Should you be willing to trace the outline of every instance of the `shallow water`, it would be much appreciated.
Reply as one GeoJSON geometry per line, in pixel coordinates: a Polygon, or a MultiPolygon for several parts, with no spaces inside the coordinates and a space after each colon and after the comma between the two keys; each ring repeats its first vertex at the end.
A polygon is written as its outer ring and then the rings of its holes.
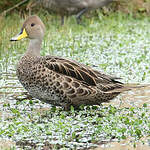
{"type": "Polygon", "coordinates": [[[106,103],[103,105],[107,106],[111,104],[114,106],[121,108],[125,108],[126,106],[126,108],[135,107],[143,107],[143,106],[146,102],[148,108],[149,107],[150,109],[150,86],[146,86],[148,87],[144,87],[139,89],[134,89],[130,91],[126,92],[125,92],[113,100],[109,102],[111,103],[106,103]]]}
{"type": "MultiPolygon", "coordinates": [[[[18,101],[13,98],[25,91],[17,79],[15,71],[15,67],[19,59],[26,49],[27,41],[20,41],[23,43],[6,43],[11,38],[2,33],[3,39],[0,53],[0,115],[0,147],[3,145],[17,145],[17,148],[36,149],[40,149],[44,147],[51,147],[54,149],[66,148],[67,149],[85,149],[94,146],[104,141],[105,144],[100,144],[99,149],[110,149],[114,147],[119,150],[124,148],[121,146],[124,145],[126,150],[130,144],[133,146],[133,143],[127,140],[122,140],[122,136],[133,137],[140,136],[140,134],[137,135],[130,133],[130,125],[134,133],[139,128],[143,136],[149,136],[150,107],[150,87],[143,88],[126,92],[120,95],[109,103],[102,104],[104,106],[93,108],[86,108],[78,112],[78,111],[65,112],[59,108],[52,107],[37,100],[30,100],[18,101]],[[127,112],[131,115],[128,121],[126,116],[127,112]],[[125,136],[121,130],[123,127],[125,130],[125,136]],[[124,118],[125,122],[120,121],[120,117],[124,118]],[[114,142],[121,138],[121,143],[114,142]]],[[[123,78],[122,82],[129,83],[134,83],[147,84],[150,80],[150,70],[149,72],[150,60],[149,42],[150,36],[149,29],[150,27],[149,20],[145,19],[141,20],[128,19],[119,21],[117,17],[113,19],[108,17],[105,21],[91,24],[86,28],[72,25],[74,24],[57,29],[54,25],[48,30],[43,43],[43,48],[42,55],[52,54],[76,60],[102,71],[116,76],[123,78]]],[[[11,36],[16,34],[18,25],[12,28],[12,22],[10,27],[6,28],[5,32],[11,31],[11,36]]],[[[147,141],[149,138],[143,138],[146,147],[142,147],[142,149],[147,147],[147,141]]],[[[137,144],[139,149],[141,148],[141,144],[137,144]]]]}
{"type": "MultiPolygon", "coordinates": [[[[150,99],[149,101],[150,93],[150,87],[149,86],[143,88],[131,90],[120,95],[109,103],[103,103],[103,106],[107,106],[111,105],[117,108],[125,108],[140,107],[141,107],[141,109],[146,102],[147,107],[150,108],[150,99]]],[[[14,109],[17,102],[14,98],[14,97],[19,98],[24,98],[26,95],[17,96],[19,95],[23,92],[25,91],[18,81],[18,80],[15,75],[15,73],[13,74],[5,74],[7,73],[1,75],[5,78],[5,83],[0,89],[0,100],[1,98],[0,104],[0,108],[3,108],[3,105],[6,104],[12,105],[14,109]]],[[[137,150],[142,150],[142,149],[146,150],[150,149],[150,145],[148,142],[150,139],[148,138],[143,138],[144,144],[141,142],[136,142],[136,148],[134,148],[134,140],[121,140],[121,142],[116,141],[115,143],[115,140],[110,141],[112,140],[105,141],[103,138],[102,143],[104,144],[96,144],[97,148],[93,150],[124,150],[128,149],[132,150],[136,149],[137,150]]],[[[29,149],[32,147],[33,149],[35,144],[36,145],[35,147],[39,147],[43,146],[42,142],[41,144],[37,141],[33,139],[33,142],[29,137],[29,143],[27,142],[22,142],[17,140],[17,144],[15,141],[3,138],[6,140],[0,140],[0,147],[3,148],[7,147],[10,148],[13,146],[19,148],[19,147],[23,147],[29,149]]],[[[42,115],[45,111],[49,112],[51,108],[45,104],[40,105],[42,104],[37,103],[37,105],[31,107],[36,113],[42,115]]],[[[0,116],[2,120],[11,119],[13,118],[13,114],[10,113],[9,109],[4,109],[0,112],[0,116]]],[[[74,144],[76,145],[78,144],[77,149],[81,149],[87,147],[95,147],[95,145],[91,144],[87,144],[88,139],[88,135],[86,135],[88,133],[85,133],[85,138],[86,144],[81,142],[80,144],[75,142],[74,144]]],[[[57,140],[50,143],[53,145],[58,144],[62,145],[64,144],[60,142],[57,140]]],[[[50,148],[49,143],[45,143],[44,145],[45,149],[46,147],[50,148]]],[[[26,112],[31,112],[30,108],[29,108],[25,106],[26,112]]],[[[60,139],[59,138],[58,134],[51,138],[58,139],[60,139]]],[[[74,143],[70,143],[67,147],[74,147],[70,146],[74,143]]],[[[19,106],[23,108],[24,106],[19,106]]]]}
{"type": "Polygon", "coordinates": [[[133,140],[130,138],[129,138],[125,140],[123,140],[119,142],[111,142],[102,144],[95,149],[93,150],[149,150],[150,148],[150,141],[149,139],[145,137],[146,138],[142,138],[140,142],[136,142],[134,146],[134,144],[133,140]],[[146,143],[141,142],[143,141],[146,143]]]}

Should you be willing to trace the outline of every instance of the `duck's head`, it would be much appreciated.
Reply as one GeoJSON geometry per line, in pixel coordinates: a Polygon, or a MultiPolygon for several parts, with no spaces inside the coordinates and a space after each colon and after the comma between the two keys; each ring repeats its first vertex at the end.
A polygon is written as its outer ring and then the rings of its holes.
{"type": "Polygon", "coordinates": [[[23,25],[20,33],[15,36],[16,37],[11,38],[11,41],[16,41],[20,40],[24,38],[35,39],[42,39],[44,35],[45,29],[45,27],[43,23],[39,17],[37,16],[30,16],[30,17],[26,19],[23,25]]]}

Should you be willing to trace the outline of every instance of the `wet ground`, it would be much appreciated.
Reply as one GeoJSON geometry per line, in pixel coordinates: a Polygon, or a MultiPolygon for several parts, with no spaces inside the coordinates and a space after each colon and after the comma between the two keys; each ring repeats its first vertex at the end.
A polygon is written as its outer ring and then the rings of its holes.
{"type": "Polygon", "coordinates": [[[114,106],[121,108],[123,108],[128,107],[126,108],[135,107],[143,107],[144,103],[145,105],[145,102],[150,109],[150,86],[148,85],[149,86],[138,89],[134,89],[130,91],[126,92],[125,92],[120,96],[114,100],[112,100],[109,104],[107,103],[103,105],[107,106],[111,104],[114,106]]]}
{"type": "MultiPolygon", "coordinates": [[[[122,150],[131,149],[144,150],[150,148],[150,86],[126,92],[120,95],[109,103],[102,104],[104,106],[84,107],[81,111],[71,110],[70,112],[66,112],[59,108],[52,107],[51,105],[45,104],[37,100],[31,100],[27,99],[22,101],[15,100],[15,97],[22,98],[26,95],[17,96],[25,91],[17,79],[15,71],[15,67],[22,54],[24,53],[28,41],[21,41],[21,43],[10,43],[9,39],[19,31],[22,21],[19,20],[20,16],[16,16],[9,17],[2,21],[2,27],[0,34],[0,65],[0,145],[0,149],[12,147],[27,149],[45,149],[91,149],[97,147],[96,149],[105,150],[122,150]]],[[[149,59],[150,57],[150,35],[149,31],[150,27],[149,18],[138,20],[132,18],[119,15],[113,16],[101,16],[103,20],[87,20],[87,26],[85,27],[79,26],[72,23],[61,28],[57,28],[57,26],[51,22],[50,16],[47,17],[43,17],[44,22],[47,23],[47,32],[43,44],[43,48],[42,55],[46,55],[50,54],[65,57],[79,61],[96,69],[100,69],[107,74],[111,74],[123,78],[121,82],[130,83],[148,84],[150,81],[150,73],[149,69],[150,63],[149,59]]]]}
{"type": "MultiPolygon", "coordinates": [[[[134,89],[134,90],[123,93],[120,97],[113,100],[108,104],[108,103],[103,104],[106,106],[107,106],[111,104],[114,106],[121,108],[141,107],[145,104],[150,108],[150,86],[145,87],[140,89],[134,89]]],[[[95,149],[93,150],[149,150],[150,148],[150,141],[149,137],[142,138],[139,142],[134,143],[134,140],[131,138],[129,137],[125,140],[123,140],[119,142],[117,141],[108,142],[101,144],[95,149]]]]}
{"type": "MultiPolygon", "coordinates": [[[[150,93],[150,86],[147,86],[147,87],[136,89],[131,90],[120,95],[109,103],[103,103],[103,106],[109,107],[111,105],[117,108],[130,108],[137,107],[141,108],[145,105],[147,106],[146,107],[150,108],[150,99],[149,101],[150,93]]],[[[96,148],[89,148],[92,150],[142,150],[149,150],[150,148],[150,138],[148,137],[144,137],[139,140],[141,141],[136,141],[132,138],[131,137],[127,137],[127,139],[118,141],[117,139],[107,140],[102,139],[104,140],[98,142],[96,148]]],[[[16,102],[16,97],[19,101],[27,95],[23,95],[19,96],[24,90],[21,85],[17,86],[14,85],[18,85],[18,81],[16,77],[14,78],[9,77],[6,79],[8,79],[5,86],[1,87],[1,91],[6,91],[0,93],[0,99],[4,99],[0,103],[1,109],[4,104],[10,104],[14,105],[16,102]],[[12,90],[14,91],[12,93],[11,89],[12,90]]],[[[30,149],[31,147],[36,149],[37,147],[36,143],[34,141],[33,143],[29,140],[30,141],[22,142],[20,141],[16,143],[15,141],[8,139],[4,138],[6,139],[0,139],[0,147],[1,149],[8,148],[8,149],[14,147],[21,147],[26,149],[30,149]]],[[[45,111],[50,111],[50,108],[45,105],[42,105],[42,107],[37,105],[37,109],[35,106],[34,108],[36,112],[40,114],[44,114],[45,111]]],[[[0,112],[0,117],[4,119],[5,120],[6,118],[9,119],[13,118],[12,114],[10,114],[9,110],[6,109],[4,110],[0,112]]],[[[50,143],[48,142],[44,144],[43,149],[43,150],[52,149],[56,149],[61,148],[61,145],[60,148],[58,144],[57,148],[50,143]]],[[[93,147],[93,145],[90,146],[93,147]]]]}
{"type": "Polygon", "coordinates": [[[120,141],[121,142],[111,142],[103,144],[102,144],[95,149],[93,150],[149,150],[150,148],[150,140],[147,138],[145,138],[141,139],[141,142],[138,142],[134,143],[132,139],[128,138],[128,139],[120,141]],[[143,145],[143,142],[142,141],[146,141],[143,145]]]}
{"type": "MultiPolygon", "coordinates": [[[[108,104],[108,103],[103,104],[106,106],[107,106],[111,104],[119,108],[126,108],[139,107],[143,107],[144,104],[147,104],[148,108],[150,108],[150,86],[149,86],[142,88],[123,93],[120,97],[113,100],[108,104]]],[[[95,149],[93,150],[149,150],[150,148],[150,141],[149,137],[145,137],[139,140],[141,141],[137,142],[134,143],[134,140],[131,138],[129,137],[125,140],[121,140],[120,142],[116,141],[108,142],[101,144],[95,149]]]]}

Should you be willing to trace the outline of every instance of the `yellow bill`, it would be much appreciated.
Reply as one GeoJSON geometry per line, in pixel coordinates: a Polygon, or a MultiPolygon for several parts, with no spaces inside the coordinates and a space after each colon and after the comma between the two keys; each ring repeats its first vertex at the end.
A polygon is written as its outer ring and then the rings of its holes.
{"type": "Polygon", "coordinates": [[[19,34],[14,37],[12,37],[10,41],[18,41],[29,36],[27,34],[25,29],[25,27],[19,34]]]}

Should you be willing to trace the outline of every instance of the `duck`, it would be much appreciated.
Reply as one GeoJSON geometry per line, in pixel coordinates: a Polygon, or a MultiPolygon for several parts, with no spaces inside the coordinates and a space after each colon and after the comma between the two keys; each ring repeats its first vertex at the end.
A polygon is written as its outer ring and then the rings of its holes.
{"type": "Polygon", "coordinates": [[[42,7],[50,12],[54,12],[60,14],[61,18],[61,25],[64,25],[64,16],[75,15],[76,15],[76,20],[77,24],[80,24],[81,20],[81,16],[88,11],[91,10],[104,7],[113,2],[115,0],[38,0],[37,3],[37,4],[42,6],[42,7]]]}
{"type": "Polygon", "coordinates": [[[135,87],[119,82],[120,78],[115,77],[102,73],[97,70],[73,60],[51,55],[43,56],[40,55],[41,47],[45,31],[45,25],[38,16],[34,15],[27,18],[23,24],[22,28],[20,33],[15,36],[11,38],[11,41],[18,41],[25,38],[29,39],[28,47],[25,53],[21,58],[18,63],[16,69],[16,73],[18,78],[20,82],[32,97],[44,102],[50,104],[54,106],[60,106],[64,108],[64,110],[69,110],[71,106],[78,109],[82,105],[100,105],[104,102],[108,102],[114,98],[122,92],[130,90],[135,87]]]}

